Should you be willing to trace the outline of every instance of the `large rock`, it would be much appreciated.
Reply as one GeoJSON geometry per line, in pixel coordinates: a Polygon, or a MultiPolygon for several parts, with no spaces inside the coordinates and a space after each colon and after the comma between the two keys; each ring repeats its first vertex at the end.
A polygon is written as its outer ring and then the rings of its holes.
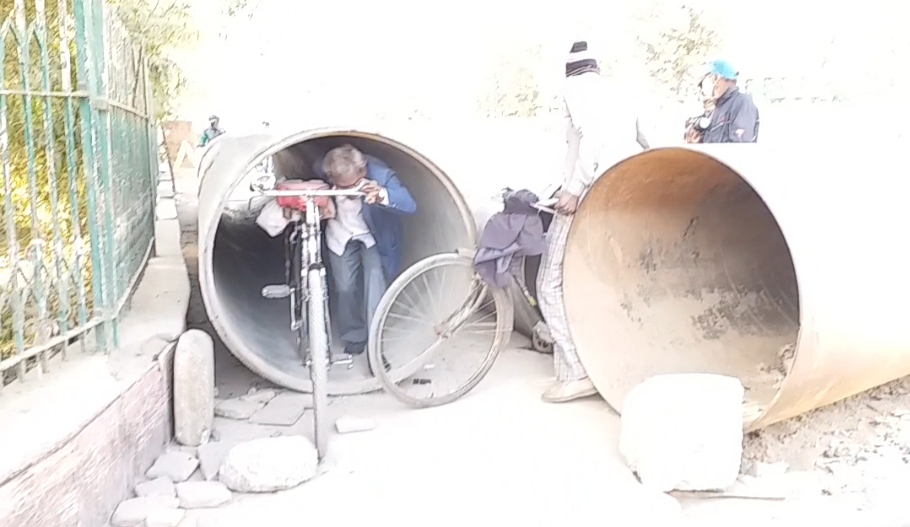
{"type": "Polygon", "coordinates": [[[178,442],[185,445],[198,446],[208,441],[213,427],[214,411],[214,348],[212,338],[202,330],[192,329],[180,335],[176,349],[174,359],[174,405],[175,437],[178,442]]]}
{"type": "Polygon", "coordinates": [[[312,478],[318,473],[318,458],[317,451],[310,440],[302,436],[286,436],[282,437],[258,439],[237,445],[228,454],[219,472],[219,478],[228,488],[237,492],[269,492],[291,488],[312,478]]]}
{"type": "Polygon", "coordinates": [[[624,403],[619,449],[629,465],[645,486],[664,492],[672,490],[695,491],[724,490],[735,482],[741,466],[744,388],[738,379],[715,374],[676,374],[655,376],[643,382],[631,390],[624,403]]]}

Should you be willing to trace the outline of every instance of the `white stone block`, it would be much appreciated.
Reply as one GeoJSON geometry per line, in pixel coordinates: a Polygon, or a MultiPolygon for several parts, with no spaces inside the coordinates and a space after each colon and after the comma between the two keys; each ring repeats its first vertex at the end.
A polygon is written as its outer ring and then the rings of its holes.
{"type": "Polygon", "coordinates": [[[202,330],[192,329],[180,335],[175,352],[174,363],[174,404],[175,438],[181,445],[198,446],[208,441],[213,427],[214,411],[214,346],[211,337],[202,330]]]}
{"type": "Polygon", "coordinates": [[[335,424],[337,432],[341,434],[369,431],[375,429],[376,425],[375,421],[365,418],[360,418],[349,416],[343,416],[336,420],[335,424]]]}
{"type": "Polygon", "coordinates": [[[135,527],[143,523],[151,513],[163,509],[173,510],[177,508],[179,503],[177,498],[146,497],[128,499],[120,503],[115,510],[110,520],[111,527],[135,527]]]}
{"type": "Polygon", "coordinates": [[[152,480],[138,484],[135,488],[135,493],[137,497],[157,497],[172,498],[176,496],[176,492],[174,484],[167,476],[160,476],[152,480]]]}
{"type": "Polygon", "coordinates": [[[742,429],[744,388],[737,378],[713,374],[675,374],[655,376],[643,382],[631,390],[623,405],[619,449],[629,465],[645,486],[664,492],[672,490],[693,491],[724,490],[734,483],[740,471],[743,435],[742,429]]]}
{"type": "Polygon", "coordinates": [[[158,457],[146,473],[146,477],[153,480],[159,478],[164,477],[175,483],[185,481],[195,472],[199,465],[198,459],[193,455],[188,453],[176,451],[167,452],[158,457]]]}
{"type": "Polygon", "coordinates": [[[231,500],[232,495],[230,491],[223,483],[215,481],[199,481],[197,482],[186,482],[177,484],[176,489],[177,495],[180,501],[180,506],[185,509],[193,509],[217,507],[231,500]]]}

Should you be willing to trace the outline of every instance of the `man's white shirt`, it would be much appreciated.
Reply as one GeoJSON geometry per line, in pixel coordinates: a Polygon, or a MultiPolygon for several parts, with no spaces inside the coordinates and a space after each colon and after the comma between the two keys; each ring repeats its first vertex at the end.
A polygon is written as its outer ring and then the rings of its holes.
{"type": "Polygon", "coordinates": [[[611,82],[595,72],[566,78],[564,92],[567,151],[564,168],[563,189],[576,196],[582,196],[597,177],[617,162],[642,150],[637,141],[637,117],[627,98],[611,82]]]}
{"type": "MultiPolygon", "coordinates": [[[[339,197],[335,199],[335,217],[327,221],[326,232],[326,241],[328,249],[336,255],[342,255],[347,244],[352,240],[362,242],[366,248],[373,247],[376,242],[363,216],[363,199],[359,198],[339,197]]],[[[383,188],[379,193],[380,199],[379,204],[388,206],[389,200],[387,189],[383,188]]]]}

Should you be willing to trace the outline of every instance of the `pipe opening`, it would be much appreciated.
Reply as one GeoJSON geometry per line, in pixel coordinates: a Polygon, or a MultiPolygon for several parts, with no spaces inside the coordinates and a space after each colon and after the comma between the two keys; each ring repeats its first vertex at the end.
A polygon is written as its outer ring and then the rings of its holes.
{"type": "Polygon", "coordinates": [[[704,153],[680,148],[651,150],[621,162],[598,179],[576,213],[565,260],[565,291],[570,330],[588,373],[606,400],[620,412],[627,393],[638,383],[656,374],[707,372],[739,377],[747,388],[744,419],[750,423],[771,405],[792,363],[800,325],[799,291],[791,254],[777,220],[754,189],[736,172],[704,153]]]}
{"type": "MultiPolygon", "coordinates": [[[[242,175],[238,169],[238,178],[225,195],[233,196],[219,217],[210,263],[214,287],[207,304],[217,305],[218,331],[229,334],[226,341],[234,354],[250,368],[277,384],[303,391],[310,391],[309,374],[298,356],[295,332],[290,330],[290,308],[288,299],[265,299],[260,296],[264,285],[285,283],[285,235],[272,238],[255,224],[255,220],[266,199],[256,198],[251,208],[247,199],[235,199],[254,173],[242,175]]],[[[366,154],[379,158],[391,167],[416,201],[418,210],[415,214],[403,217],[402,264],[400,272],[424,257],[456,250],[460,247],[472,247],[476,236],[471,215],[463,199],[445,175],[431,163],[406,147],[379,136],[351,132],[347,134],[301,134],[302,140],[276,152],[273,159],[276,175],[292,179],[312,179],[315,175],[312,170],[313,164],[332,148],[350,143],[366,154]]],[[[351,371],[340,365],[329,372],[329,392],[334,395],[361,393],[378,388],[377,380],[370,376],[365,355],[357,358],[351,371]]],[[[333,344],[335,350],[341,352],[342,345],[336,333],[333,344]]],[[[323,257],[327,264],[326,249],[323,245],[323,257]]],[[[329,285],[331,295],[332,281],[330,276],[329,285]]]]}

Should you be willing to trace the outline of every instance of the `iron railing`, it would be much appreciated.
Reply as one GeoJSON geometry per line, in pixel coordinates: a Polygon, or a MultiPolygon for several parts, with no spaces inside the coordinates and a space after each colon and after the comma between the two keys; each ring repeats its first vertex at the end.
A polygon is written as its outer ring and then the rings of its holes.
{"type": "Polygon", "coordinates": [[[0,203],[0,387],[34,367],[45,373],[51,355],[65,355],[68,347],[78,342],[82,347],[110,351],[119,343],[118,317],[151,252],[154,239],[154,211],[157,165],[151,94],[146,61],[117,19],[109,15],[101,0],[0,0],[0,162],[3,182],[0,203]]]}

